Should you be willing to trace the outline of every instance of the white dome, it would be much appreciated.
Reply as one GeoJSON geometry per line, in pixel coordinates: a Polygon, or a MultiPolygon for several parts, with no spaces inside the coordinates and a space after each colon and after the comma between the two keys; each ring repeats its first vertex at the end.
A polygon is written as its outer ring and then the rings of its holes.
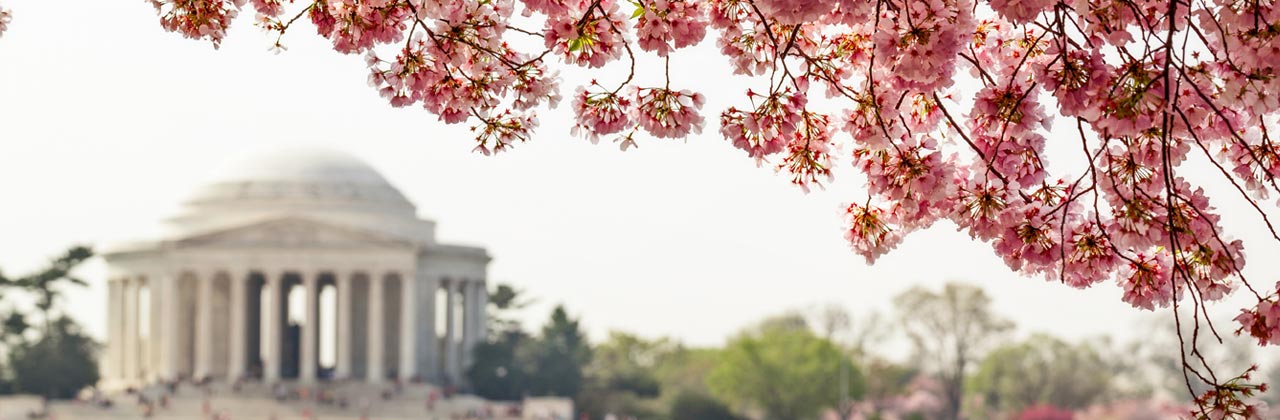
{"type": "Polygon", "coordinates": [[[416,226],[425,223],[417,219],[415,206],[374,169],[360,159],[339,151],[313,148],[291,148],[271,151],[235,161],[221,169],[212,181],[197,189],[184,204],[178,215],[168,220],[170,232],[180,235],[213,230],[267,219],[293,216],[332,222],[405,236],[417,236],[431,233],[416,226]]]}

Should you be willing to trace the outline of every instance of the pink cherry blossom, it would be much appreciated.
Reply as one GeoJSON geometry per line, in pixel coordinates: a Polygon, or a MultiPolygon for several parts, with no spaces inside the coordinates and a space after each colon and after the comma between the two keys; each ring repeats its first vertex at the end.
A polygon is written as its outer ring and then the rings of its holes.
{"type": "Polygon", "coordinates": [[[597,92],[591,92],[580,87],[578,91],[574,96],[573,105],[578,122],[573,130],[575,135],[584,135],[594,143],[598,142],[600,136],[618,133],[634,125],[632,117],[631,100],[624,96],[609,91],[597,92]]]}
{"type": "Polygon", "coordinates": [[[0,6],[0,36],[2,36],[11,21],[12,16],[10,11],[0,6]]]}
{"type": "Polygon", "coordinates": [[[643,9],[636,23],[637,44],[644,50],[653,52],[659,56],[665,57],[673,50],[695,45],[705,37],[707,23],[703,3],[691,0],[654,0],[650,2],[641,2],[643,9]]]}
{"type": "Polygon", "coordinates": [[[755,3],[765,15],[776,20],[781,23],[789,25],[801,24],[815,21],[819,18],[833,10],[834,6],[832,2],[824,1],[798,0],[756,0],[755,3]]]}
{"type": "Polygon", "coordinates": [[[659,138],[682,138],[692,133],[701,133],[704,120],[698,111],[705,101],[703,95],[686,90],[677,91],[665,88],[640,88],[634,90],[632,101],[636,104],[632,114],[639,126],[652,135],[659,138]]]}
{"type": "Polygon", "coordinates": [[[1007,20],[1014,23],[1025,23],[1031,21],[1039,14],[1047,9],[1055,3],[1055,1],[1049,0],[990,0],[991,7],[1007,20]]]}

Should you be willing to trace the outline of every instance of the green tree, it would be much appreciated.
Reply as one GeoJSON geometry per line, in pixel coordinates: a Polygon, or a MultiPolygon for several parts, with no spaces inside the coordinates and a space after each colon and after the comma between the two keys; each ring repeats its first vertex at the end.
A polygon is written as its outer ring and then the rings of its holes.
{"type": "Polygon", "coordinates": [[[528,384],[529,367],[520,361],[517,356],[521,346],[529,345],[530,337],[518,328],[505,331],[497,332],[495,337],[477,344],[472,351],[473,362],[465,372],[474,393],[487,399],[511,401],[523,398],[527,392],[528,384]]]}
{"type": "Polygon", "coordinates": [[[575,398],[582,386],[584,368],[591,359],[591,350],[581,329],[578,320],[570,318],[562,306],[558,306],[553,310],[549,323],[544,326],[538,339],[530,346],[525,346],[519,355],[530,369],[528,393],[537,396],[555,396],[575,398]]]}
{"type": "MultiPolygon", "coordinates": [[[[750,405],[762,412],[766,419],[783,420],[813,418],[824,408],[835,408],[844,396],[840,395],[840,371],[853,363],[832,341],[817,336],[798,315],[770,318],[752,329],[739,334],[729,342],[721,354],[721,359],[708,378],[708,382],[713,392],[737,404],[750,405]]],[[[849,396],[856,398],[862,394],[861,377],[856,369],[851,369],[855,385],[849,388],[849,396]]]]}
{"type": "Polygon", "coordinates": [[[917,286],[895,297],[894,302],[899,312],[899,318],[903,329],[914,345],[918,362],[936,373],[943,386],[946,405],[943,414],[944,420],[953,420],[959,417],[964,389],[964,383],[969,365],[980,359],[984,353],[1002,333],[1012,328],[1013,324],[990,311],[990,300],[983,290],[974,286],[957,283],[948,283],[939,294],[917,286]]]}
{"type": "Polygon", "coordinates": [[[87,283],[77,277],[72,276],[72,271],[82,263],[93,256],[92,250],[85,246],[74,246],[50,262],[48,266],[37,272],[24,277],[14,278],[6,278],[0,273],[0,285],[10,285],[25,289],[36,296],[36,306],[41,313],[44,324],[45,333],[49,333],[54,318],[51,312],[61,294],[60,285],[66,283],[84,287],[87,283]]]}
{"type": "Polygon", "coordinates": [[[1115,388],[1114,376],[1120,372],[1113,362],[1106,359],[1105,353],[1090,342],[1071,344],[1049,335],[1037,334],[1022,342],[1003,346],[990,352],[978,367],[970,382],[972,392],[983,397],[987,407],[1002,411],[1016,412],[1039,404],[1071,409],[1079,409],[1105,399],[1115,388]]]}
{"type": "Polygon", "coordinates": [[[495,400],[517,400],[523,398],[528,392],[528,376],[531,368],[518,357],[521,347],[530,345],[531,337],[521,329],[520,324],[511,313],[526,306],[522,291],[506,284],[499,284],[489,294],[488,303],[489,337],[475,345],[472,350],[472,363],[465,373],[473,392],[482,397],[495,400]]]}
{"type": "Polygon", "coordinates": [[[521,329],[519,322],[513,317],[512,312],[522,309],[530,303],[525,300],[523,291],[506,284],[499,284],[488,294],[489,314],[488,319],[489,325],[488,330],[496,337],[500,337],[503,332],[521,329]]]}
{"type": "MultiPolygon", "coordinates": [[[[39,340],[31,344],[27,333],[31,328],[31,315],[11,308],[0,317],[3,329],[0,333],[0,354],[8,356],[9,369],[0,368],[0,393],[27,392],[36,392],[56,397],[62,395],[57,392],[46,392],[45,389],[61,390],[61,386],[49,386],[49,382],[67,381],[74,383],[85,375],[92,375],[92,382],[96,381],[97,373],[96,361],[92,357],[78,358],[79,354],[45,355],[52,350],[69,350],[57,347],[83,344],[92,347],[92,341],[79,333],[79,328],[68,318],[59,318],[55,324],[54,310],[61,294],[61,285],[65,283],[84,286],[84,282],[71,274],[74,269],[93,255],[89,247],[75,246],[50,261],[47,267],[22,277],[10,277],[0,272],[0,304],[10,290],[24,291],[34,296],[42,325],[39,340]],[[67,371],[50,371],[50,375],[57,373],[64,378],[46,379],[37,377],[37,373],[29,370],[32,366],[46,366],[41,360],[51,357],[65,357],[55,361],[58,369],[89,369],[85,372],[67,371]],[[37,384],[40,388],[29,388],[37,384]]],[[[93,353],[90,347],[84,352],[93,353]]]]}
{"type": "Polygon", "coordinates": [[[15,391],[42,395],[52,399],[72,398],[83,388],[93,385],[99,379],[96,354],[99,347],[93,340],[83,333],[74,321],[65,316],[48,323],[51,327],[37,340],[30,343],[23,343],[13,348],[10,354],[10,366],[13,376],[13,387],[15,391]]]}
{"type": "Polygon", "coordinates": [[[865,389],[864,398],[871,406],[873,415],[879,415],[884,408],[884,404],[892,397],[905,394],[912,381],[919,373],[918,369],[910,366],[894,363],[890,361],[874,357],[862,358],[861,368],[864,372],[865,389]]]}
{"type": "Polygon", "coordinates": [[[696,392],[684,391],[674,397],[669,410],[669,420],[738,420],[742,418],[737,416],[722,402],[708,395],[696,392]]]}
{"type": "Polygon", "coordinates": [[[680,346],[670,339],[646,339],[633,334],[612,331],[608,339],[593,349],[591,363],[586,367],[584,387],[577,398],[580,411],[591,413],[613,413],[617,415],[644,418],[656,417],[665,410],[658,398],[662,392],[662,387],[656,374],[657,368],[672,353],[680,350],[680,346]]]}

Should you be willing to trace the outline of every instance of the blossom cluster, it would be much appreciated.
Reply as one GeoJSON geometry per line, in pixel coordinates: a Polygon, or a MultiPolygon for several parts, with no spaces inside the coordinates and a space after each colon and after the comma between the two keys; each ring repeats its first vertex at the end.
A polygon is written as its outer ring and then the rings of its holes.
{"type": "Polygon", "coordinates": [[[7,9],[0,5],[0,37],[5,32],[11,20],[11,12],[7,9]]]}
{"type": "Polygon", "coordinates": [[[707,19],[703,3],[691,0],[655,0],[651,2],[642,2],[639,10],[635,28],[637,37],[637,44],[641,49],[652,52],[661,57],[665,57],[674,50],[695,45],[703,40],[706,34],[707,19]]]}

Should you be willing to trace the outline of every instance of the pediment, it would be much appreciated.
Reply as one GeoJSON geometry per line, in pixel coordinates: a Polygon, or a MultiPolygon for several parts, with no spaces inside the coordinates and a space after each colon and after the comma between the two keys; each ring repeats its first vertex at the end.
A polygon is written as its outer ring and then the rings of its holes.
{"type": "Polygon", "coordinates": [[[347,249],[358,248],[362,249],[377,248],[402,248],[413,246],[408,241],[379,233],[305,219],[289,218],[255,223],[192,236],[175,241],[178,247],[185,248],[339,248],[347,249]]]}

